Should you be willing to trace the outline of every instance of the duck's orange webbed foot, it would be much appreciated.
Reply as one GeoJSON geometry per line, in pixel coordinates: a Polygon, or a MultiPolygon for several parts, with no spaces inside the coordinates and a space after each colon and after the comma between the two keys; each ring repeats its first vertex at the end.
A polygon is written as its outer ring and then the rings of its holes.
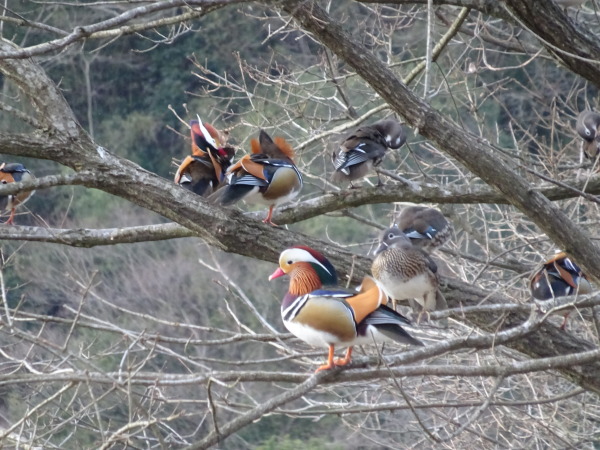
{"type": "Polygon", "coordinates": [[[329,345],[329,351],[327,363],[323,365],[316,369],[315,373],[317,373],[324,370],[329,370],[336,367],[337,363],[334,360],[334,345],[329,345]]]}
{"type": "Polygon", "coordinates": [[[344,358],[340,358],[335,360],[334,363],[336,366],[344,366],[350,363],[351,362],[352,348],[353,347],[349,347],[346,352],[346,354],[344,358]]]}
{"type": "Polygon", "coordinates": [[[273,212],[274,207],[272,205],[269,209],[267,216],[262,222],[269,225],[277,227],[278,225],[272,222],[272,218],[273,212]]]}

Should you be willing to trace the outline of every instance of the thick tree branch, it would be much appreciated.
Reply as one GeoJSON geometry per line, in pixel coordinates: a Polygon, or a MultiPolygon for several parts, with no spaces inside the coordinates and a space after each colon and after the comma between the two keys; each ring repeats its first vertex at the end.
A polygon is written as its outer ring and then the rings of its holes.
{"type": "MultiPolygon", "coordinates": [[[[505,204],[510,203],[503,194],[487,186],[474,184],[456,187],[441,187],[435,184],[414,182],[410,184],[392,184],[351,189],[327,193],[317,197],[277,209],[274,216],[277,224],[292,224],[328,213],[365,205],[400,202],[452,204],[480,204],[484,203],[505,204]]],[[[117,242],[106,240],[106,236],[115,236],[115,230],[79,230],[80,235],[73,230],[49,230],[44,231],[21,227],[19,232],[8,229],[0,229],[0,238],[12,239],[37,240],[80,246],[110,245],[117,242]],[[86,239],[91,240],[86,245],[86,239]]],[[[0,185],[0,195],[14,194],[24,190],[34,190],[67,185],[81,185],[91,187],[98,187],[97,175],[93,171],[85,170],[75,174],[67,175],[51,175],[25,182],[0,185]]],[[[565,200],[583,195],[587,197],[600,194],[600,175],[595,175],[588,179],[574,179],[561,182],[557,185],[544,183],[531,187],[551,200],[565,200]]],[[[18,142],[17,136],[4,140],[0,133],[0,148],[4,147],[6,153],[22,156],[37,147],[27,147],[29,140],[24,140],[17,146],[8,147],[8,142],[18,142]]],[[[160,239],[165,239],[192,236],[192,232],[186,233],[173,228],[168,230],[162,230],[160,239]]],[[[124,232],[133,238],[129,241],[124,235],[121,243],[143,241],[125,230],[124,232]]],[[[263,216],[264,212],[245,214],[250,218],[258,219],[263,216]]],[[[137,227],[137,232],[146,233],[145,227],[137,227]]],[[[55,155],[56,149],[49,153],[49,145],[45,153],[55,155]]],[[[167,185],[173,184],[168,180],[160,179],[167,185]]],[[[30,156],[36,156],[35,152],[30,156]]]]}
{"type": "Polygon", "coordinates": [[[95,178],[95,174],[85,171],[68,175],[50,175],[24,182],[12,183],[0,185],[0,195],[4,195],[15,194],[22,191],[27,191],[43,189],[58,186],[87,185],[85,183],[92,182],[95,178]]]}
{"type": "Polygon", "coordinates": [[[102,229],[58,229],[37,227],[15,226],[6,226],[0,227],[0,239],[13,240],[24,240],[34,242],[42,242],[53,243],[75,247],[88,248],[105,245],[113,245],[127,243],[134,243],[182,238],[196,236],[194,232],[176,223],[157,224],[142,226],[102,229]]]}
{"type": "Polygon", "coordinates": [[[600,87],[600,39],[596,34],[585,29],[578,23],[566,16],[558,5],[554,2],[534,0],[505,0],[506,5],[511,11],[517,22],[536,35],[547,50],[572,71],[587,79],[596,85],[600,87]]]}

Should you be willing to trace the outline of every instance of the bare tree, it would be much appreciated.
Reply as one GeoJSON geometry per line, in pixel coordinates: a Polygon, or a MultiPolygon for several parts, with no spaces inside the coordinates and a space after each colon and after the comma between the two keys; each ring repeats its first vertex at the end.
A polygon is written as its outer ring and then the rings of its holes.
{"type": "Polygon", "coordinates": [[[309,438],[286,429],[311,420],[315,448],[337,443],[345,447],[593,447],[597,434],[600,385],[599,298],[595,294],[570,298],[541,309],[531,303],[526,278],[557,247],[567,252],[596,284],[600,281],[600,253],[594,243],[600,185],[594,162],[582,161],[573,123],[580,110],[593,108],[600,80],[600,27],[593,0],[576,9],[538,0],[374,1],[355,2],[203,0],[85,5],[95,13],[79,17],[81,6],[42,4],[36,20],[5,8],[1,23],[20,26],[36,36],[0,40],[0,72],[3,77],[1,152],[7,155],[47,160],[66,168],[28,182],[0,186],[0,196],[30,188],[42,192],[67,186],[113,194],[116,211],[106,216],[111,228],[86,228],[65,216],[64,224],[0,227],[2,243],[1,289],[2,441],[7,445],[46,448],[178,447],[205,448],[218,444],[239,449],[309,438]],[[293,143],[307,184],[298,202],[275,212],[276,228],[259,222],[263,212],[218,207],[94,141],[90,65],[86,62],[86,132],[48,70],[59,53],[91,62],[117,39],[136,34],[149,48],[172,43],[224,11],[241,21],[252,21],[264,34],[262,65],[241,51],[235,55],[238,71],[223,73],[212,70],[202,54],[195,54],[193,75],[204,88],[189,94],[189,105],[228,127],[232,141],[243,150],[260,127],[293,143]],[[450,269],[442,284],[450,309],[432,313],[432,319],[450,318],[449,330],[421,327],[411,330],[429,344],[416,350],[393,346],[364,348],[348,368],[311,375],[324,350],[306,347],[282,331],[278,305],[284,286],[265,282],[283,248],[301,243],[323,251],[351,286],[370,270],[369,248],[403,203],[437,204],[453,222],[457,233],[439,257],[450,269]],[[331,150],[355,127],[395,113],[413,133],[404,149],[388,153],[380,172],[387,182],[378,187],[366,179],[359,189],[340,189],[329,182],[331,150]],[[566,331],[553,313],[574,310],[566,331]],[[115,261],[126,270],[112,271],[104,261],[115,261]],[[83,21],[72,25],[59,12],[83,21]],[[27,280],[21,287],[14,272],[27,280]],[[260,427],[260,440],[250,434],[260,427]],[[282,53],[273,44],[286,45],[282,53]]]}

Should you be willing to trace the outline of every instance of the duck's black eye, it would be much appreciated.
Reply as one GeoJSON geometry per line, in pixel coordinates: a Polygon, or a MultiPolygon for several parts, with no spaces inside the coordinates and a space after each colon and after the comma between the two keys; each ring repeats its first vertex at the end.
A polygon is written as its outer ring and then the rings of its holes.
{"type": "Polygon", "coordinates": [[[389,240],[390,239],[394,238],[394,234],[393,233],[389,233],[388,236],[389,240]]]}
{"type": "Polygon", "coordinates": [[[292,260],[288,260],[287,263],[289,265],[293,264],[293,261],[292,260]]]}
{"type": "Polygon", "coordinates": [[[6,180],[2,180],[2,184],[7,184],[7,181],[6,180]]]}

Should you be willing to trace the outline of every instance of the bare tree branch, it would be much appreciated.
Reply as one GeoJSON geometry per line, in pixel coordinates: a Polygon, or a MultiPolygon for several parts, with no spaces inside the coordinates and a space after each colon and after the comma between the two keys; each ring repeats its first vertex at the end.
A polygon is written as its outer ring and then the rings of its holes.
{"type": "MultiPolygon", "coordinates": [[[[133,8],[115,17],[93,24],[77,27],[63,37],[39,44],[17,50],[0,52],[0,60],[11,59],[29,58],[60,50],[84,39],[105,38],[116,37],[121,35],[130,34],[162,26],[174,24],[186,20],[194,19],[211,12],[218,8],[228,4],[242,3],[244,0],[168,0],[133,8]],[[125,25],[125,23],[151,15],[158,12],[187,6],[203,8],[201,12],[193,11],[169,18],[165,18],[140,25],[125,25]]],[[[28,24],[25,20],[22,24],[28,24]]]]}

